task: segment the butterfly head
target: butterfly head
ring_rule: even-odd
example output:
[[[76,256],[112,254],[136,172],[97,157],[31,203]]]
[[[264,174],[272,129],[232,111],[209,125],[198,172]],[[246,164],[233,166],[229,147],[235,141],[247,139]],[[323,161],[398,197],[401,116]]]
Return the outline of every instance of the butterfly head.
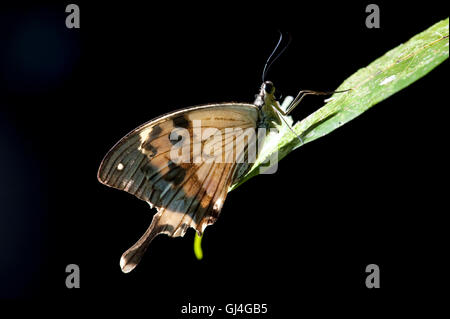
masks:
[[[254,105],[258,107],[263,115],[263,121],[267,127],[272,127],[271,123],[276,123],[277,125],[281,124],[281,121],[274,106],[279,104],[275,95],[275,87],[271,81],[264,81],[262,84],[259,92],[256,96],[254,103]]]
[[[271,105],[276,101],[275,94],[275,88],[272,82],[270,81],[264,81],[261,86],[260,90],[256,97],[254,104],[260,108],[261,109],[262,109],[264,105]]]
[[[265,81],[262,86],[262,90],[263,88],[266,94],[274,95],[275,91],[275,88],[272,82],[270,81]]]

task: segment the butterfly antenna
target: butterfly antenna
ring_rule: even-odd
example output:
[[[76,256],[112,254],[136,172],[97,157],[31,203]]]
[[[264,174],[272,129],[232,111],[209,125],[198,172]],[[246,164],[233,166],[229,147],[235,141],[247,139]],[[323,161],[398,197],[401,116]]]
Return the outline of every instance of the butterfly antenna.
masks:
[[[289,40],[288,42],[280,52],[272,59],[272,58],[277,51],[283,39],[283,35],[279,30],[280,36],[280,37],[274,49],[267,60],[264,66],[262,77],[262,81],[264,82],[266,77],[266,75],[271,66],[281,55],[287,48],[291,42],[292,38],[289,34]]]

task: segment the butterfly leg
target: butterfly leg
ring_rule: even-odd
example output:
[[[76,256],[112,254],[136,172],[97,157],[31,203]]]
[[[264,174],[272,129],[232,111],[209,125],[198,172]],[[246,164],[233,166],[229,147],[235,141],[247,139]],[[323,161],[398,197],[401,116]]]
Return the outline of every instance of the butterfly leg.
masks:
[[[279,117],[286,125],[291,131],[299,140],[300,144],[303,144],[303,141],[301,137],[295,133],[294,129],[291,126],[286,120],[284,117],[285,116],[289,113],[285,112],[284,112],[277,101],[275,101],[275,103],[273,105],[277,111],[283,115]]]
[[[299,92],[295,98],[287,108],[286,111],[284,111],[280,109],[279,111],[285,116],[291,113],[299,104],[303,99],[305,96],[310,95],[331,95],[335,93],[341,93],[349,91],[350,89],[346,90],[344,90],[327,92],[323,92],[308,90],[303,90]]]
[[[322,92],[307,90],[303,90],[298,93],[296,97],[287,108],[285,112],[279,105],[277,101],[273,105],[276,109],[279,112],[284,116],[285,116],[289,115],[302,100],[306,95],[330,95],[336,93],[341,93],[349,91],[350,89],[346,90],[336,91],[326,92]],[[286,121],[283,117],[280,117],[285,123],[290,130],[296,135],[300,142],[300,144],[303,144],[303,141],[301,137],[296,134],[294,130]]]

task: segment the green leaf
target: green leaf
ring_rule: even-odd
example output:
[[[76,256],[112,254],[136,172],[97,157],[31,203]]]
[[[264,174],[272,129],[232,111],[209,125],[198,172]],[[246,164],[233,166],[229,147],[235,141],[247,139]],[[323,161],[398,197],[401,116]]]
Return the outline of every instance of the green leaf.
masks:
[[[327,104],[306,118],[294,125],[294,132],[303,139],[303,144],[285,124],[279,128],[279,134],[272,135],[267,138],[264,147],[259,156],[258,160],[244,177],[230,188],[231,191],[251,178],[259,174],[263,167],[263,163],[267,162],[270,157],[280,160],[293,150],[303,145],[329,133],[358,116],[373,106],[406,87],[425,75],[449,57],[449,18],[439,22],[423,32],[418,34],[405,43],[389,51],[366,67],[359,70],[343,82],[336,90],[352,89],[345,93],[338,93],[332,96]],[[292,121],[289,117],[284,119]]]
[[[389,51],[366,67],[359,70],[343,82],[336,90],[352,89],[350,91],[333,95],[323,107],[293,126],[295,133],[302,138],[302,144],[294,133],[284,124],[278,128],[278,134],[270,134],[267,138],[257,160],[248,173],[230,188],[230,192],[265,169],[264,164],[271,158],[279,161],[293,150],[320,137],[324,136],[360,115],[374,105],[380,102],[411,84],[425,75],[449,57],[449,18],[439,22],[423,32],[418,34],[405,43]],[[203,255],[201,248],[201,238],[196,234],[194,248],[197,258],[201,259]],[[284,119],[291,124],[292,120],[289,116]]]

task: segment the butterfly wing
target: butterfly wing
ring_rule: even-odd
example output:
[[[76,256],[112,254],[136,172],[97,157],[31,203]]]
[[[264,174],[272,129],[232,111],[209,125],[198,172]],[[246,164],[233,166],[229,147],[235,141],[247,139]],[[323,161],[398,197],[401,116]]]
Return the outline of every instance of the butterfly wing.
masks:
[[[154,216],[151,224],[140,239],[122,255],[120,264],[123,272],[129,272],[137,265],[152,239],[159,234],[166,234],[173,237],[183,236],[189,227],[195,228],[200,235],[206,226],[212,224],[218,217],[230,185],[247,169],[248,165],[243,159],[250,148],[257,144],[257,137],[239,138],[249,129],[255,131],[259,118],[259,110],[253,104],[235,104],[227,103],[194,107],[174,112],[146,123],[129,133],[110,150],[101,163],[98,173],[98,180],[108,186],[126,191],[156,207],[158,212]],[[194,127],[195,121],[200,121],[202,130],[213,129],[220,133],[220,142],[212,136],[204,139],[204,136],[195,138],[199,133]],[[189,152],[189,160],[185,162],[174,162],[171,153],[175,146],[180,149],[186,148]],[[213,149],[219,143],[222,152],[210,152],[206,159],[194,153],[196,144],[200,144],[202,149]],[[177,128],[189,133],[190,138],[173,141],[172,131]]]

